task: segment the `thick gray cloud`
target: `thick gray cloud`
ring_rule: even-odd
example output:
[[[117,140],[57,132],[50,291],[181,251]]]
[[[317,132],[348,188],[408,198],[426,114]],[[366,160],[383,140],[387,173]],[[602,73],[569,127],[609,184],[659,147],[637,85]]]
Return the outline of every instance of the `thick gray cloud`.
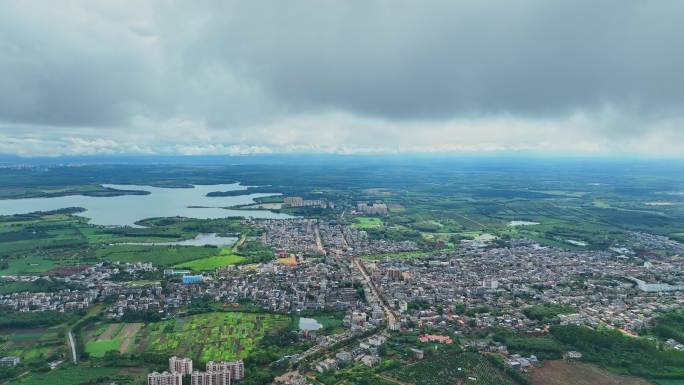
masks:
[[[412,1],[116,2],[0,2],[0,125],[0,151],[27,154],[99,152],[231,153],[279,151],[504,151],[684,153],[682,126],[684,119],[684,25],[680,22],[684,1],[572,1],[518,0],[510,1]]]

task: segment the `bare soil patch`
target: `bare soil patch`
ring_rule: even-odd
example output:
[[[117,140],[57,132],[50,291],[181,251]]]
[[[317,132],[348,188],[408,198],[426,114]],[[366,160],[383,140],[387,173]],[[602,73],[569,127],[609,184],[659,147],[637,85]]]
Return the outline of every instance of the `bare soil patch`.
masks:
[[[119,326],[118,324],[110,324],[104,332],[99,336],[97,340],[99,341],[110,340],[114,337],[115,332],[118,330]]]
[[[125,353],[129,346],[134,342],[137,332],[141,329],[142,325],[141,323],[134,323],[130,324],[127,324],[119,334],[119,338],[124,338],[120,347],[120,353]]]

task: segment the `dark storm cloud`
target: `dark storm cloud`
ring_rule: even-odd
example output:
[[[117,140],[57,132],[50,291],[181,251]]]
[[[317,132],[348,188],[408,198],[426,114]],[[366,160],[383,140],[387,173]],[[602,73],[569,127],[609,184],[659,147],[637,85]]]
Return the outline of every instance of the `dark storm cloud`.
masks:
[[[485,1],[334,1],[73,2],[7,1],[0,3],[0,137],[13,148],[23,143],[47,152],[53,139],[62,148],[105,148],[109,151],[157,151],[158,138],[163,135],[170,151],[179,146],[192,153],[202,152],[206,142],[216,151],[236,145],[263,151],[289,145],[298,148],[360,147],[383,142],[391,149],[406,149],[415,142],[428,149],[443,144],[456,149],[560,148],[581,137],[587,142],[572,148],[599,150],[612,143],[638,152],[643,142],[651,149],[680,137],[684,108],[684,24],[680,22],[684,9],[683,1],[559,1],[537,0]],[[413,138],[417,130],[434,133]]]
[[[684,2],[604,1],[594,2],[566,1],[448,2],[332,2],[313,8],[310,3],[280,3],[266,7],[250,2],[242,6],[227,6],[208,19],[192,56],[201,58],[205,52],[221,52],[220,60],[233,65],[284,100],[315,108],[321,105],[390,118],[447,116],[459,113],[488,113],[507,112],[530,115],[567,112],[579,108],[593,108],[602,104],[615,104],[631,109],[641,109],[646,113],[680,107],[684,97],[684,42],[684,28],[678,17],[684,13]]]

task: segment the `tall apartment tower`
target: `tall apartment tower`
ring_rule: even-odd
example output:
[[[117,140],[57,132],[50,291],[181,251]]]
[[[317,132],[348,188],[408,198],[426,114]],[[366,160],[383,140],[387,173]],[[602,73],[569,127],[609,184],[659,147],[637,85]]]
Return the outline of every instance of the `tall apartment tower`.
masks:
[[[177,372],[173,373],[165,372],[160,373],[156,372],[148,374],[147,385],[182,385],[182,374]]]
[[[190,375],[193,371],[193,364],[191,359],[187,358],[181,358],[174,356],[169,359],[169,371],[172,373],[179,373],[182,375]]]
[[[202,372],[196,371],[191,374],[191,385],[231,385],[231,372],[228,370],[223,370],[217,371],[207,370],[206,372]]]
[[[219,361],[217,362],[213,361],[209,361],[206,366],[206,371],[230,371],[232,380],[240,380],[244,379],[244,364],[243,360],[238,360],[236,361]]]

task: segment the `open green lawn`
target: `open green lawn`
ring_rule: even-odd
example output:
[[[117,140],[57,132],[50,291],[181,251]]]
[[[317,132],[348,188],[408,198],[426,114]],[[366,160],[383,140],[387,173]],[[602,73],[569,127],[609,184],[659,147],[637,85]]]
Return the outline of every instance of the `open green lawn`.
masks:
[[[188,269],[195,271],[206,271],[230,265],[238,264],[246,261],[246,258],[242,256],[234,254],[233,253],[231,248],[223,248],[218,255],[197,259],[179,264],[178,264],[173,267]]]
[[[87,353],[94,357],[104,357],[105,353],[109,351],[114,350],[119,351],[121,344],[124,341],[121,339],[112,339],[110,340],[94,341],[90,341],[86,344],[85,349]]]
[[[36,273],[43,273],[48,271],[63,264],[61,260],[56,260],[38,256],[28,256],[30,257],[7,259],[9,266],[7,269],[0,270],[0,275],[4,276],[9,275],[16,275]]]
[[[217,253],[218,248],[212,247],[184,246],[157,246],[135,245],[110,245],[97,250],[96,255],[100,258],[109,261],[134,262],[151,262],[154,264],[164,266],[171,266],[190,261],[213,256]]]
[[[383,222],[381,218],[375,217],[355,217],[352,226],[353,227],[361,229],[374,228],[382,226]]]

